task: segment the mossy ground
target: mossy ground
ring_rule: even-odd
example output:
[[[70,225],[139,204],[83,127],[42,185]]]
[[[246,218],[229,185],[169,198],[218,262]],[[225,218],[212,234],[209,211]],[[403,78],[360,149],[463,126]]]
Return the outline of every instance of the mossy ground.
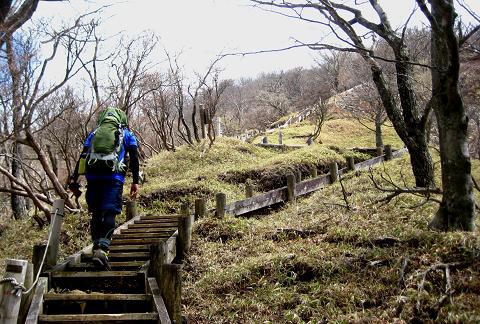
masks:
[[[228,216],[223,221],[209,217],[195,222],[192,249],[184,267],[183,294],[184,313],[192,323],[257,323],[384,322],[407,321],[480,322],[480,240],[477,233],[439,233],[426,228],[437,207],[436,203],[411,195],[401,195],[388,204],[377,202],[386,195],[373,188],[368,171],[343,179],[346,200],[339,183],[332,185],[298,201],[266,212],[239,218]],[[343,148],[374,146],[373,133],[359,129],[348,120],[332,120],[327,123],[321,136],[324,144],[293,151],[279,152],[228,139],[221,139],[210,149],[204,144],[193,147],[181,147],[175,152],[164,152],[149,160],[146,167],[147,181],[142,187],[139,211],[171,211],[179,208],[181,202],[193,203],[194,198],[206,197],[209,210],[213,205],[215,192],[225,192],[230,202],[244,197],[244,179],[252,179],[256,191],[262,191],[269,180],[278,179],[280,186],[285,173],[293,171],[308,173],[308,167],[315,165],[321,170],[333,160],[343,164],[346,156],[355,154]],[[31,219],[20,221],[4,221],[0,238],[0,258],[30,259],[32,245],[46,240],[46,230],[39,231]],[[87,213],[66,215],[62,234],[61,255],[66,257],[89,243],[89,225]],[[388,186],[379,173],[388,173],[396,183],[414,186],[407,156],[376,167],[374,171],[375,177],[382,185]],[[293,143],[298,139],[294,134],[309,132],[312,126],[305,123],[284,130],[284,139]],[[451,288],[446,294],[444,273],[441,269],[428,271],[422,285],[423,273],[439,263],[449,263]],[[403,146],[394,135],[384,141],[396,147]],[[473,161],[473,175],[480,175],[480,163]],[[367,156],[356,154],[358,161]],[[404,275],[400,275],[404,263]]]

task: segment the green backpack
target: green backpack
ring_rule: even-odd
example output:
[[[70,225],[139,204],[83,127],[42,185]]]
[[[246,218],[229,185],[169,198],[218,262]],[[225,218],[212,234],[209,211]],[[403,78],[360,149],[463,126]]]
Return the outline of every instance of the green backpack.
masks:
[[[123,160],[119,160],[119,156],[121,152],[123,143],[124,129],[127,125],[127,118],[125,113],[121,110],[117,108],[107,108],[100,113],[98,120],[98,126],[93,132],[93,137],[91,141],[91,144],[86,156],[86,173],[123,172],[125,167]]]

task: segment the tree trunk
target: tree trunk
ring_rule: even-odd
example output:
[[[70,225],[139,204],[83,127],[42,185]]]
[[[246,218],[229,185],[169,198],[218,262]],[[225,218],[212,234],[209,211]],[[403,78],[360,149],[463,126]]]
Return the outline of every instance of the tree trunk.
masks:
[[[430,224],[431,228],[443,230],[460,230],[475,231],[475,204],[473,194],[473,185],[471,175],[471,165],[468,148],[467,135],[468,120],[462,99],[459,93],[458,84],[460,63],[459,56],[458,40],[455,34],[455,13],[453,0],[431,0],[431,12],[437,26],[432,25],[431,47],[432,65],[437,68],[432,69],[432,100],[438,124],[442,173],[443,196],[441,206]]]
[[[18,179],[22,179],[22,167],[21,163],[23,157],[23,153],[22,144],[18,143],[19,142],[14,142],[13,147],[13,155],[11,167],[11,172],[14,177]],[[14,194],[11,194],[11,207],[14,219],[21,219],[26,216],[27,211],[25,197]],[[12,188],[14,185],[12,181]]]
[[[428,149],[425,132],[420,132],[423,134],[417,134],[417,136],[410,137],[405,143],[410,155],[410,160],[412,168],[413,173],[415,178],[415,183],[417,187],[430,188],[435,188],[434,173],[434,168],[432,159]]]
[[[411,101],[410,103],[404,98],[402,102],[402,112],[397,106],[393,94],[388,87],[380,67],[372,58],[366,58],[370,65],[373,79],[389,119],[392,123],[397,133],[406,146],[409,151],[412,169],[415,178],[416,186],[425,188],[434,187],[434,173],[433,162],[430,154],[428,150],[427,140],[425,127],[421,127],[412,111],[406,113],[409,109],[413,109]],[[404,93],[408,89],[403,89]]]
[[[381,112],[377,112],[375,118],[375,133],[376,147],[382,147],[384,146],[382,134],[382,127],[381,129],[383,119],[381,115]]]

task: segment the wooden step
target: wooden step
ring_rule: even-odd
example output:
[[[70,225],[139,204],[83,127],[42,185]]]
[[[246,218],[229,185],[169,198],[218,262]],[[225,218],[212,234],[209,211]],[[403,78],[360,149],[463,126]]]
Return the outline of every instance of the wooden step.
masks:
[[[112,246],[109,248],[110,252],[125,251],[149,251],[151,245],[145,244],[141,245],[120,245]]]
[[[140,252],[134,251],[136,252],[111,252],[108,254],[109,260],[118,259],[128,259],[143,258],[147,258],[147,260],[150,256],[150,252]]]
[[[109,263],[113,262],[130,260],[131,261],[139,261],[143,260],[144,261],[148,260],[150,256],[150,252],[144,251],[114,251],[116,252],[112,252],[108,253]],[[92,255],[83,255],[81,259],[83,263],[84,262],[91,262],[92,258]]]
[[[173,233],[173,231],[164,231],[166,232],[156,233],[128,233],[114,234],[112,237],[113,240],[119,238],[157,238],[170,237]]]
[[[136,313],[114,314],[79,314],[57,315],[39,315],[39,323],[84,323],[86,322],[91,323],[119,323],[129,321],[138,321],[144,323],[149,322],[153,322],[158,320],[158,313]]]
[[[162,242],[167,240],[170,237],[164,237],[162,238],[144,238],[140,239],[124,238],[116,239],[112,240],[110,246],[118,245],[133,244],[150,244]]]
[[[155,224],[174,224],[174,226],[179,223],[177,219],[174,219],[161,218],[153,219],[145,219],[141,218],[136,220],[135,219],[134,223],[138,223]]]
[[[180,214],[162,215],[154,215],[150,214],[148,215],[140,216],[140,219],[154,219],[152,220],[161,219],[169,219],[176,220],[179,218],[184,217],[184,216]]]
[[[51,284],[51,288],[74,290],[109,293],[145,293],[145,273],[136,271],[59,271],[50,274]]]
[[[158,223],[134,223],[136,224],[132,224],[128,225],[128,229],[155,229],[153,228],[158,229],[158,228],[170,230],[176,230],[177,228],[176,223],[175,225]]]
[[[146,260],[137,261],[133,261],[110,261],[109,263],[113,271],[114,270],[135,270],[145,265]],[[99,271],[96,265],[90,262],[83,262],[79,263],[70,263],[67,267],[66,271],[78,271],[82,270],[89,271]]]
[[[159,225],[159,224],[163,225],[176,226],[178,225],[178,221],[171,220],[165,219],[166,220],[161,219],[157,220],[147,220],[139,219],[141,220],[136,220],[135,219],[134,224],[155,224]]]
[[[181,216],[182,214],[173,213],[167,214],[161,214],[157,212],[149,212],[141,215],[143,216],[141,217],[147,216],[164,217],[170,217]]]
[[[151,312],[153,308],[152,299],[152,295],[140,294],[107,294],[93,293],[89,294],[83,293],[61,293],[57,294],[46,294],[44,297],[43,314],[48,315],[75,314],[111,314],[134,313],[144,313]]]
[[[73,300],[78,301],[101,300],[121,300],[126,301],[130,300],[141,301],[150,301],[152,298],[152,296],[148,294],[113,294],[91,293],[87,294],[69,293],[46,293],[43,298],[45,301],[52,300]]]
[[[174,231],[178,228],[176,227],[162,227],[154,228],[147,227],[143,228],[129,228],[120,230],[120,233],[123,234],[144,233],[161,233]]]
[[[93,278],[116,277],[136,277],[139,273],[135,271],[112,271],[90,272],[70,272],[59,271],[51,273],[51,278]]]

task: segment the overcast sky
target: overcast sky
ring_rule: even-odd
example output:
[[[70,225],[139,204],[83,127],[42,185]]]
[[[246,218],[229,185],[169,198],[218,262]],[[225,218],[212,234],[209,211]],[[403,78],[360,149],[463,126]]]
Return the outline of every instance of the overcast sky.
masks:
[[[172,53],[182,51],[181,61],[187,70],[202,72],[219,53],[246,52],[286,47],[293,44],[293,39],[299,39],[306,42],[314,42],[326,37],[320,28],[314,24],[297,21],[251,7],[249,0],[127,0],[121,1],[87,0],[71,0],[67,2],[40,2],[36,17],[53,17],[60,19],[77,16],[104,5],[112,4],[112,6],[104,10],[102,29],[106,34],[114,34],[121,31],[133,36],[147,30],[155,32],[160,38],[160,44]],[[229,78],[254,77],[259,73],[286,70],[299,66],[308,67],[313,66],[316,53],[307,49],[296,49],[286,52],[262,54],[243,57],[229,57],[224,59],[221,64],[224,69],[222,76]],[[414,2],[410,0],[383,0],[382,2],[393,24],[400,25],[406,20]],[[465,0],[476,12],[480,14],[480,0]]]

